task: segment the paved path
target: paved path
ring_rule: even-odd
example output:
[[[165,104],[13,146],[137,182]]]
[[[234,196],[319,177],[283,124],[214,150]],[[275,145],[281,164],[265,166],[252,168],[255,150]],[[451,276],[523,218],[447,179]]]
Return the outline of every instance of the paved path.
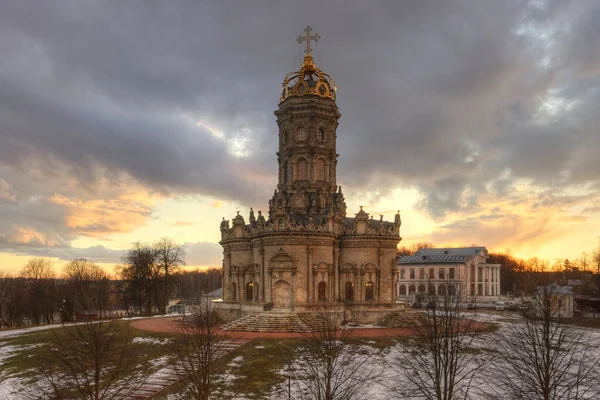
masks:
[[[358,327],[353,328],[350,335],[353,337],[363,337],[367,338],[382,337],[387,337],[410,336],[415,334],[414,330],[410,328],[375,328],[371,327],[365,328]],[[131,326],[138,329],[155,332],[177,332],[177,325],[176,321],[181,320],[180,316],[166,318],[137,320],[132,322]],[[258,338],[273,339],[296,338],[302,338],[307,335],[299,332],[253,332],[231,331],[226,331],[229,336],[241,339],[251,339]]]

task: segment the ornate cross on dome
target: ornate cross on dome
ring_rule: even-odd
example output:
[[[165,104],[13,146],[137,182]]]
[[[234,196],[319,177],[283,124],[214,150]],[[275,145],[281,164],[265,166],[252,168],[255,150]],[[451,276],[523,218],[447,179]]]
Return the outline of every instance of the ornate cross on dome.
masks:
[[[305,53],[310,54],[311,50],[312,50],[310,46],[310,41],[313,40],[316,42],[321,38],[319,34],[317,33],[316,32],[314,36],[309,33],[313,30],[312,29],[308,24],[304,31],[307,34],[304,36],[299,35],[297,39],[298,44],[299,43],[306,42],[306,46]]]

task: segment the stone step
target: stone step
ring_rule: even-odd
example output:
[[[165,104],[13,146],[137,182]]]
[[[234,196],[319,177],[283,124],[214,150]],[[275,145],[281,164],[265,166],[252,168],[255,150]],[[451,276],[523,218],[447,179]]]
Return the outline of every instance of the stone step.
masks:
[[[324,323],[317,317],[313,315],[287,312],[278,312],[276,313],[269,311],[244,316],[225,325],[223,329],[230,331],[268,332],[309,332],[315,329],[321,329]]]

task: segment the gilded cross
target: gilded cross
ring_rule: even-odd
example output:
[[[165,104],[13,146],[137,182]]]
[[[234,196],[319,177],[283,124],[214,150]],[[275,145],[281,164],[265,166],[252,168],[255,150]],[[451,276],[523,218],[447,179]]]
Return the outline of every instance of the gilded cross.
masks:
[[[315,32],[315,35],[311,35],[312,28],[308,25],[303,31],[307,34],[304,36],[299,35],[297,39],[298,44],[299,43],[306,42],[306,46],[305,53],[310,54],[311,51],[310,42],[312,40],[316,42],[321,38],[319,34]]]

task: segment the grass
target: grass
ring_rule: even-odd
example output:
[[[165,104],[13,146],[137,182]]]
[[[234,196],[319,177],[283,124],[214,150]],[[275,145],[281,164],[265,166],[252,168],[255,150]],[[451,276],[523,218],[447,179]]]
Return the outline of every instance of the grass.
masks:
[[[18,336],[5,338],[0,341],[0,346],[14,346],[15,350],[7,357],[2,362],[0,366],[1,375],[5,377],[18,376],[24,378],[32,378],[39,375],[38,369],[40,365],[40,359],[47,355],[50,342],[55,338],[66,337],[70,331],[77,328],[70,326],[65,326],[64,328],[60,328],[37,331],[23,334]],[[155,344],[150,342],[132,343],[133,354],[138,355],[139,365],[140,369],[152,367],[151,361],[161,357],[170,355],[169,346],[162,344]],[[160,340],[168,339],[172,335],[166,334],[149,332],[132,329],[130,333],[131,339],[138,337]],[[122,321],[118,321],[119,324],[127,324],[127,322]]]

